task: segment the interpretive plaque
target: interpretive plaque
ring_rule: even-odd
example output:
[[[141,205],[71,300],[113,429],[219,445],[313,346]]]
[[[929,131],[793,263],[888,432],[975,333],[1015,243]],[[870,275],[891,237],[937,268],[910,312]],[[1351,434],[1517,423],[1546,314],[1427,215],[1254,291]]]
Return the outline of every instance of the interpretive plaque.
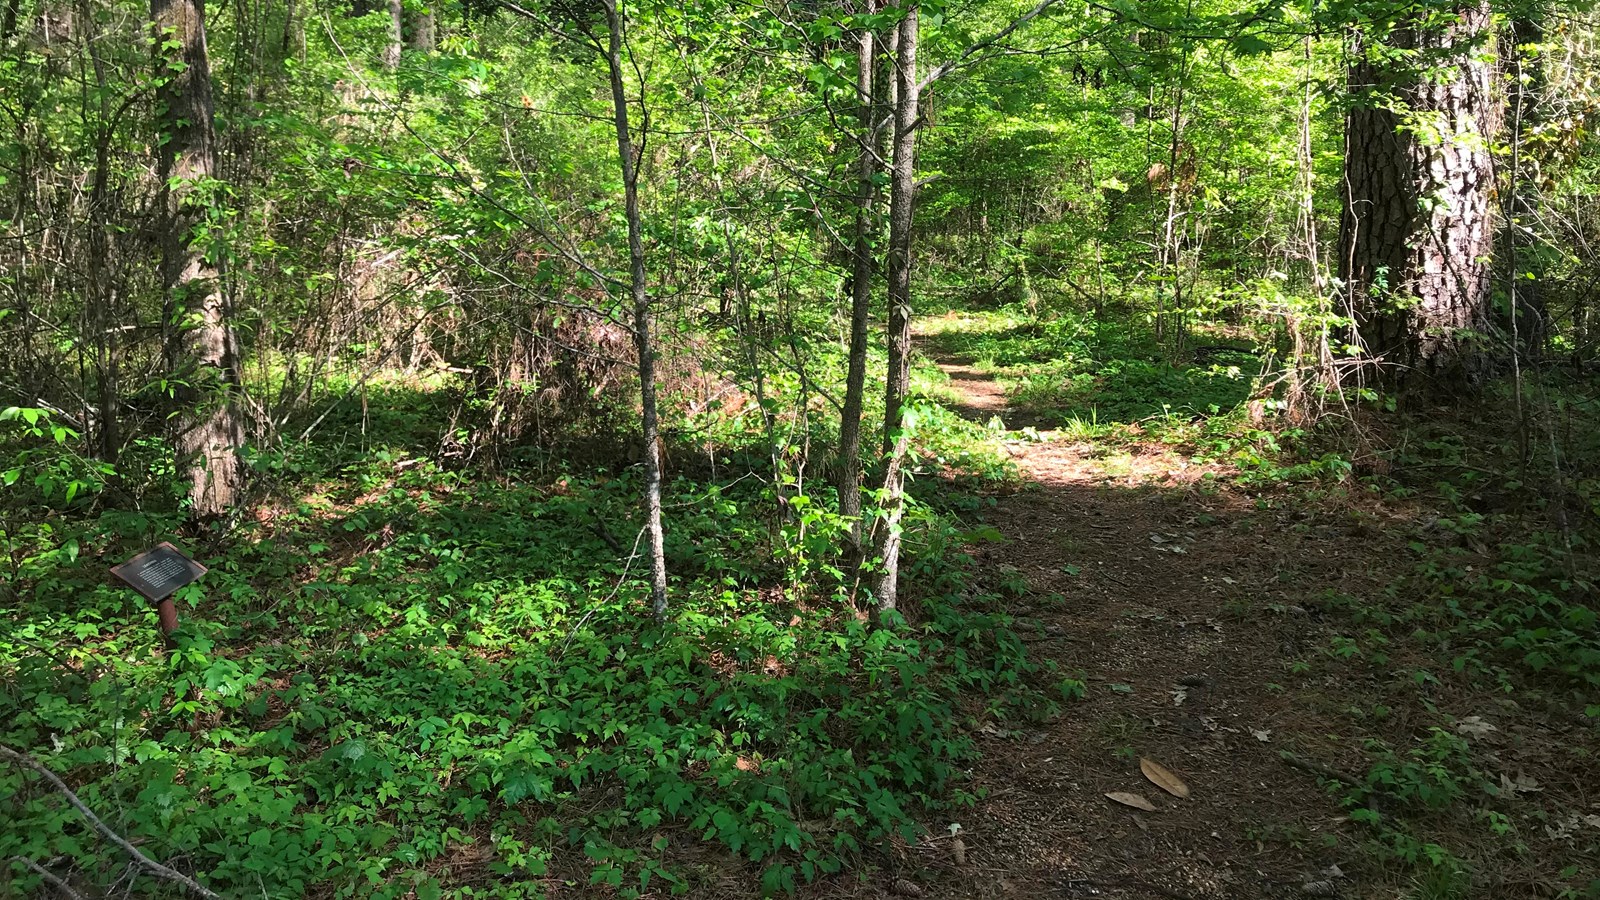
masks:
[[[206,567],[189,558],[170,543],[164,542],[111,569],[111,573],[153,602],[164,600],[180,588],[197,580],[208,571]]]

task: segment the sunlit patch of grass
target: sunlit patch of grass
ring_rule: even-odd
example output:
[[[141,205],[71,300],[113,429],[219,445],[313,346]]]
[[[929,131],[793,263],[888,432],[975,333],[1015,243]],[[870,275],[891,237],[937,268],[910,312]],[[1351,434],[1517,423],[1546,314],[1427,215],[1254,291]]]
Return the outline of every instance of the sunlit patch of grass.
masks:
[[[1098,422],[1098,412],[1091,409],[1087,417],[1077,414],[1070,415],[1057,429],[1058,436],[1063,439],[1076,442],[1087,442],[1099,439],[1110,431],[1111,426]]]
[[[1019,310],[1011,309],[996,310],[951,310],[937,316],[929,316],[918,320],[916,328],[918,334],[925,337],[950,339],[953,344],[961,344],[1022,327],[1030,323],[1032,317]]]
[[[1196,418],[1226,414],[1245,400],[1261,363],[1247,343],[1235,342],[1205,348],[1194,363],[1173,362],[1150,335],[1123,322],[1098,321],[1086,312],[1067,308],[1034,311],[1014,306],[992,311],[954,312],[925,319],[918,329],[940,352],[954,354],[997,377],[1009,396],[1013,408],[1035,419],[1065,422],[1084,439],[1093,439],[1086,424],[1139,422],[1162,417]]]

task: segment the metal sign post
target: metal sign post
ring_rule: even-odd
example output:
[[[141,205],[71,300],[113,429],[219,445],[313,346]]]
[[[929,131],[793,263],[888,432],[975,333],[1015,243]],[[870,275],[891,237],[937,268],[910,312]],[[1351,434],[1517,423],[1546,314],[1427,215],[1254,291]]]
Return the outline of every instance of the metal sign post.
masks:
[[[169,542],[164,542],[110,569],[111,573],[145,597],[156,603],[163,638],[168,647],[173,646],[173,635],[178,625],[177,612],[172,596],[177,590],[197,580],[208,571],[206,567],[189,558]]]

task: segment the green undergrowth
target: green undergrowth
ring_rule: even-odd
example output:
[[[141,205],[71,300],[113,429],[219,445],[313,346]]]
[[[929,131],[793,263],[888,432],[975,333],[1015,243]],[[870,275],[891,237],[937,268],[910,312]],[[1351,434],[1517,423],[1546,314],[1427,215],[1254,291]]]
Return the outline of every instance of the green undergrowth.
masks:
[[[1245,404],[1263,371],[1259,348],[1215,325],[1196,329],[1178,359],[1156,342],[1148,327],[1123,315],[1096,319],[1091,310],[1065,305],[1034,313],[1021,303],[994,310],[959,310],[925,320],[922,330],[936,351],[964,358],[994,375],[1007,390],[1012,411],[1067,439],[1113,448],[1154,441],[1168,445],[1200,462],[1225,466],[1232,481],[1253,488],[1288,483],[1336,483],[1353,475],[1349,457],[1335,437],[1346,422],[1329,420],[1317,427],[1289,427],[1272,415],[1274,403],[1262,403],[1262,416],[1253,419]]]
[[[1434,512],[1423,517],[1406,542],[1410,558],[1378,602],[1344,601],[1352,620],[1397,640],[1413,642],[1446,660],[1449,672],[1508,694],[1527,692],[1600,718],[1600,569],[1594,547],[1600,536],[1600,496],[1594,459],[1584,447],[1600,445],[1600,418],[1573,419],[1579,429],[1564,436],[1555,460],[1544,451],[1555,444],[1542,435],[1553,422],[1528,421],[1534,452],[1521,457],[1516,416],[1503,398],[1491,400],[1475,423],[1422,419],[1409,422],[1393,456],[1393,474],[1369,481],[1392,502],[1421,502]]]
[[[1593,450],[1600,435],[1586,388],[1552,379],[1531,387],[1528,416],[1519,417],[1510,398],[1494,394],[1469,413],[1417,412],[1393,419],[1387,474],[1363,479],[1377,501],[1411,512],[1412,523],[1394,544],[1392,567],[1381,589],[1362,595],[1331,593],[1320,603],[1335,630],[1326,656],[1366,674],[1380,697],[1351,724],[1362,733],[1366,769],[1354,783],[1335,785],[1375,865],[1407,884],[1410,899],[1498,896],[1537,882],[1548,897],[1600,898],[1600,881],[1583,861],[1600,853],[1600,816],[1588,805],[1584,776],[1600,757],[1600,575],[1593,547],[1600,535]]]
[[[914,616],[873,628],[832,588],[841,530],[830,501],[788,484],[782,506],[763,478],[679,473],[666,496],[673,610],[666,626],[651,623],[636,545],[636,470],[447,468],[417,455],[425,410],[391,402],[374,430],[401,436],[393,446],[333,437],[297,459],[259,456],[255,465],[276,490],[224,540],[183,541],[212,571],[177,596],[183,622],[176,651],[160,650],[153,609],[107,579],[105,568],[155,539],[176,537],[177,516],[110,506],[89,472],[72,498],[19,478],[3,521],[15,607],[0,638],[0,743],[32,753],[145,852],[195,873],[220,893],[257,896],[527,897],[566,884],[604,884],[621,895],[691,892],[735,859],[770,893],[879,859],[874,845],[970,798],[960,773],[974,753],[969,728],[994,717],[1049,715],[1074,687],[1028,658],[1000,604],[967,577],[960,512],[980,501],[930,474],[965,465],[976,479],[1004,474],[959,425],[929,413],[918,440],[922,469],[908,526],[906,578]],[[74,861],[87,881],[108,883],[125,862],[48,785],[0,766],[0,857]],[[17,869],[14,891],[44,889]],[[33,434],[38,453],[50,449],[49,434]]]
[[[1096,320],[1090,312],[1066,307],[1033,313],[1019,304],[994,311],[966,311],[928,320],[925,330],[939,351],[969,358],[980,368],[994,373],[1009,392],[1013,408],[1050,426],[1084,429],[1153,420],[1204,418],[1231,411],[1245,400],[1261,365],[1253,347],[1235,340],[1204,339],[1176,361],[1156,344],[1148,330],[1119,319]]]

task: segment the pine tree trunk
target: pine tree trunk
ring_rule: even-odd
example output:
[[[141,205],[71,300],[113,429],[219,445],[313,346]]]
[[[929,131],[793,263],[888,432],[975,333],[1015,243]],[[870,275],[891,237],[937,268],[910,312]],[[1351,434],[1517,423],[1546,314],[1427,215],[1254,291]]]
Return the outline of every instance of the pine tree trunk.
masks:
[[[869,30],[859,34],[857,87],[858,95],[857,123],[859,139],[852,269],[850,280],[851,308],[846,388],[842,407],[836,481],[840,515],[856,521],[851,530],[850,566],[858,566],[862,553],[860,450],[872,282],[876,271],[872,247],[876,176],[878,171],[875,130],[878,109],[874,94],[875,38]]]
[[[1417,375],[1445,385],[1466,385],[1478,382],[1491,361],[1484,338],[1489,330],[1494,232],[1491,209],[1494,170],[1490,145],[1503,119],[1493,64],[1483,58],[1492,23],[1487,2],[1459,7],[1457,21],[1425,29],[1400,28],[1388,42],[1397,49],[1414,51],[1417,64],[1435,71],[1396,73],[1372,62],[1365,52],[1349,74],[1354,101],[1346,123],[1345,195],[1340,238],[1340,274],[1348,288],[1367,353],[1393,367],[1396,383],[1412,382]],[[1385,98],[1397,98],[1409,112],[1395,113]]]
[[[151,0],[163,122],[158,164],[164,211],[162,281],[166,289],[166,344],[176,406],[174,444],[180,470],[189,479],[193,515],[203,519],[220,516],[239,502],[244,473],[239,453],[244,441],[244,424],[236,405],[240,389],[237,345],[226,300],[218,281],[218,269],[195,239],[207,215],[207,194],[216,171],[216,145],[212,92],[206,45],[203,0]]]
[[[880,611],[894,609],[897,603],[901,524],[904,511],[904,474],[902,461],[908,449],[908,436],[903,426],[903,406],[909,390],[909,367],[911,351],[911,302],[910,289],[915,165],[914,154],[920,90],[917,79],[918,12],[916,6],[910,6],[898,27],[895,79],[894,127],[887,265],[888,283],[888,362],[884,440],[887,459],[882,490],[884,519],[878,523],[877,548],[882,567],[873,590]]]
[[[664,623],[667,613],[667,575],[664,556],[664,533],[662,521],[662,478],[650,303],[647,290],[637,178],[624,79],[622,19],[615,0],[603,0],[609,35],[607,57],[619,161],[623,178],[630,264],[630,287],[634,318],[634,332],[641,390],[641,419],[646,478],[645,493],[652,607],[656,620]]]

